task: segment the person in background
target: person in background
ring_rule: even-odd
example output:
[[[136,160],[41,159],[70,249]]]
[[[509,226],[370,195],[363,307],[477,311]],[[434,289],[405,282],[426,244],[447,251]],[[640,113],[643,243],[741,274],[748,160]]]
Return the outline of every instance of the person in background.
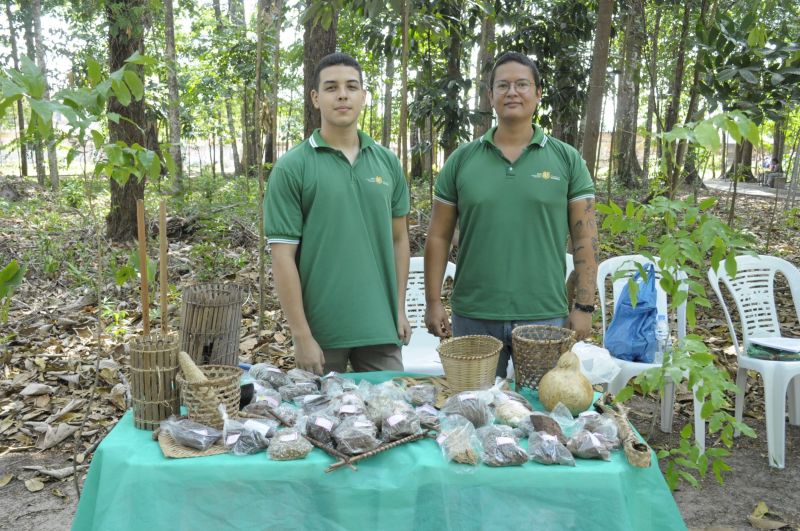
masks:
[[[489,95],[497,117],[497,125],[480,138],[461,146],[449,157],[436,181],[432,214],[425,251],[426,324],[430,332],[440,337],[480,334],[494,336],[504,343],[497,369],[497,376],[506,376],[511,347],[511,334],[514,327],[526,324],[546,324],[570,327],[580,340],[590,333],[594,308],[598,245],[594,200],[594,185],[585,163],[574,148],[545,134],[540,125],[533,124],[533,117],[542,95],[541,79],[535,63],[525,55],[509,52],[499,57],[491,73]],[[451,239],[457,223],[460,230],[459,253],[452,299],[452,326],[441,300],[441,286]],[[568,234],[572,238],[577,279],[576,304],[569,309],[565,286],[566,244]]]
[[[405,312],[405,294],[409,265],[409,246],[406,218],[409,208],[409,191],[397,157],[357,128],[359,115],[365,100],[361,66],[347,54],[335,53],[324,57],[316,67],[311,99],[321,115],[321,127],[277,161],[270,176],[264,204],[266,234],[271,248],[273,277],[280,302],[292,332],[297,367],[319,374],[330,371],[345,372],[349,363],[355,371],[402,370],[401,344],[409,342],[411,331]]]

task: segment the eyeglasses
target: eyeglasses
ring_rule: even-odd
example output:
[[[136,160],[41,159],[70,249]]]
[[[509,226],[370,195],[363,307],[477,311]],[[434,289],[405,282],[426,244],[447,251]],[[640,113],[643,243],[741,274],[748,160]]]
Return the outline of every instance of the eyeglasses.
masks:
[[[528,80],[518,80],[514,82],[500,81],[496,82],[493,87],[494,91],[500,94],[506,94],[510,89],[512,85],[515,87],[516,92],[522,94],[526,93],[530,90],[531,86],[531,82]]]

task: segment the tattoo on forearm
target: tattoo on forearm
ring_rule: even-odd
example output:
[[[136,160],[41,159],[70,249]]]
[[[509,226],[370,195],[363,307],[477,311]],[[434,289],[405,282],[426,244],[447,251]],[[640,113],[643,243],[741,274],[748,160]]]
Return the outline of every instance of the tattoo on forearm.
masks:
[[[594,205],[595,203],[593,199],[587,199],[585,208],[584,213],[588,214],[592,212],[594,209]]]

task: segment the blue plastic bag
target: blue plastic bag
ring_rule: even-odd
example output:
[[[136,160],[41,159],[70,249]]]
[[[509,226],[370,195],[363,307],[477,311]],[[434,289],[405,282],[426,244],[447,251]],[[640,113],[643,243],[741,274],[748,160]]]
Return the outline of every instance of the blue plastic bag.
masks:
[[[633,277],[638,286],[637,306],[633,307],[629,292],[629,285],[626,283],[617,302],[612,320],[605,335],[605,348],[609,350],[614,357],[629,361],[649,363],[653,362],[657,346],[655,331],[657,315],[657,306],[656,277],[653,264],[649,264],[644,268],[647,278],[646,282],[638,272]]]

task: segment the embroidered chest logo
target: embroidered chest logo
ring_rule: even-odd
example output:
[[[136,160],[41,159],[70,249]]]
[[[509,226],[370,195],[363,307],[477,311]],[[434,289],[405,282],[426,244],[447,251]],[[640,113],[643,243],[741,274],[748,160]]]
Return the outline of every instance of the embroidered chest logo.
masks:
[[[367,181],[373,183],[386,186],[390,186],[388,182],[385,182],[383,178],[379,175],[378,175],[373,178],[368,178]]]
[[[561,177],[554,175],[549,171],[543,171],[541,172],[534,173],[530,176],[535,179],[548,180],[560,181]]]

